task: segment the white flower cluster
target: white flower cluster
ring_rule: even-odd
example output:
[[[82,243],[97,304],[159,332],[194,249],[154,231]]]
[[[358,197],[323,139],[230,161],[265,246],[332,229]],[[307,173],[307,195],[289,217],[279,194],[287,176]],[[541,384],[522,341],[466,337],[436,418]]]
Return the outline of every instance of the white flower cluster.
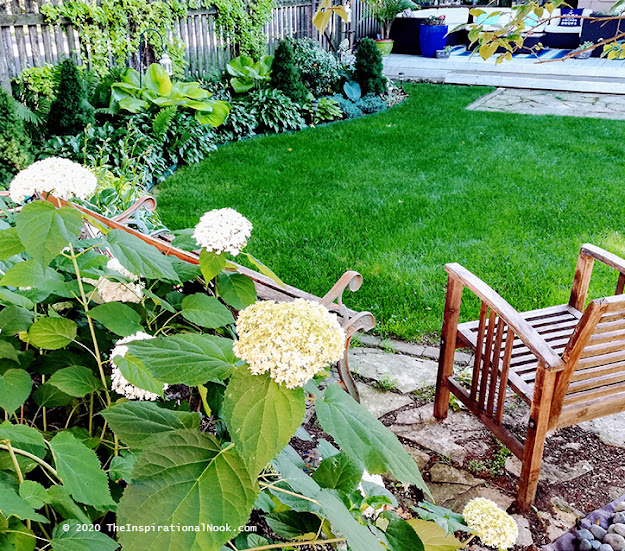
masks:
[[[474,498],[465,507],[462,514],[467,524],[480,539],[483,544],[501,549],[507,549],[515,544],[518,536],[518,527],[515,520],[502,509],[497,504],[490,500],[485,498]]]
[[[107,262],[107,267],[111,270],[116,271],[133,282],[118,282],[102,277],[97,280],[86,278],[84,280],[95,286],[102,302],[125,302],[140,303],[142,298],[142,290],[144,286],[140,281],[139,277],[125,269],[116,258],[112,258]]]
[[[288,389],[302,386],[321,370],[340,359],[343,355],[346,336],[336,317],[320,303],[301,299],[289,302],[260,301],[242,310],[237,320],[237,328],[239,340],[235,342],[233,350],[238,357],[247,361],[251,372],[258,375],[269,371],[271,377],[278,383],[284,383]]]
[[[246,245],[252,231],[253,227],[250,221],[235,210],[230,208],[223,208],[206,212],[195,227],[193,236],[198,244],[209,252],[220,254],[224,252],[228,252],[236,257]]]
[[[10,183],[9,193],[11,200],[17,203],[21,203],[36,192],[44,193],[48,192],[62,199],[69,200],[75,197],[82,199],[87,199],[95,192],[97,185],[97,178],[91,171],[77,163],[60,157],[51,157],[36,162],[18,173]]]
[[[113,361],[116,356],[124,357],[128,352],[128,347],[124,346],[129,342],[152,339],[156,337],[140,331],[130,336],[119,340],[111,351],[110,358],[112,367],[111,380],[112,390],[132,400],[149,400],[154,401],[158,399],[159,395],[132,385],[122,374],[119,368]],[[163,388],[167,388],[166,384]]]

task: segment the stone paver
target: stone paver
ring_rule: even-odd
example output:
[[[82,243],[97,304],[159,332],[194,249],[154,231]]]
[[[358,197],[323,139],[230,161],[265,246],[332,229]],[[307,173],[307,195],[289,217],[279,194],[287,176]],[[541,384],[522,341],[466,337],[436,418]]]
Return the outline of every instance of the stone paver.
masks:
[[[414,402],[409,396],[405,396],[373,388],[370,386],[360,382],[355,382],[359,392],[362,406],[364,406],[377,418],[381,417],[395,410]]]
[[[403,394],[436,384],[437,362],[431,360],[415,358],[410,356],[389,353],[378,349],[360,347],[349,351],[349,363],[353,372],[363,377],[391,384]]]
[[[579,425],[583,429],[596,433],[604,443],[625,448],[625,412],[621,412],[613,415],[584,422]]]
[[[466,108],[472,110],[502,112],[509,112],[532,115],[554,115],[625,120],[625,97],[618,95],[577,92],[564,92],[544,90],[536,90],[501,88],[479,99]]]

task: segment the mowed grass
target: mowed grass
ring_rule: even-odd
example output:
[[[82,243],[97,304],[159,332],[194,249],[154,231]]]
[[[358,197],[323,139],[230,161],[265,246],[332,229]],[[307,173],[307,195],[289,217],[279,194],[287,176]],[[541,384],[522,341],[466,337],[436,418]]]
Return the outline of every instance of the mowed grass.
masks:
[[[446,286],[445,262],[459,262],[487,282],[517,309],[526,310],[567,302],[580,244],[590,242],[625,255],[625,157],[624,146],[625,122],[605,120],[468,111],[464,107],[490,90],[483,88],[412,84],[408,101],[381,114],[291,134],[259,138],[224,146],[200,164],[181,169],[158,189],[159,211],[169,228],[193,227],[206,210],[232,206],[255,224],[248,250],[272,267],[287,283],[322,296],[346,269],[358,270],[365,278],[361,290],[344,298],[349,307],[374,313],[378,331],[411,340],[424,340],[440,331]],[[596,267],[592,296],[613,292],[616,275]],[[462,319],[476,318],[480,304],[470,299],[463,304]]]

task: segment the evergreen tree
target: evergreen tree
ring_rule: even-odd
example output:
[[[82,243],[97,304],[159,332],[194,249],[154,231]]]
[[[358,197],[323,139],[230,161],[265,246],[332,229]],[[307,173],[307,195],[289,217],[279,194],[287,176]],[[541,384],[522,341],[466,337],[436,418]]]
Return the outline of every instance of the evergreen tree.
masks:
[[[51,106],[48,118],[48,132],[53,135],[74,135],[83,131],[86,126],[94,121],[94,109],[87,100],[87,92],[77,66],[72,59],[64,59],[58,68],[59,74],[54,101]]]
[[[302,104],[306,102],[308,97],[308,92],[302,80],[302,76],[300,70],[295,64],[294,52],[290,43],[285,40],[281,40],[276,50],[272,66],[271,83],[272,88],[280,90],[295,103]]]
[[[25,168],[32,163],[33,159],[30,139],[26,133],[24,128],[23,121],[17,116],[15,108],[15,100],[4,91],[0,89],[0,188],[6,188],[16,173]]]
[[[365,38],[360,41],[356,52],[355,67],[355,78],[360,84],[363,96],[369,93],[378,94],[382,94],[386,92],[387,81],[383,74],[382,56],[374,40],[369,38]]]

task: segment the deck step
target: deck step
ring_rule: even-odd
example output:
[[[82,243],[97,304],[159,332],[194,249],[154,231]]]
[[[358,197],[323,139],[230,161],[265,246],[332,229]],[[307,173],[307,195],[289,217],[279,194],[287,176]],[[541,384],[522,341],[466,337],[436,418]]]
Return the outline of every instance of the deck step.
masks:
[[[549,74],[549,75],[506,73],[491,71],[460,71],[456,70],[446,74],[443,81],[448,84],[480,85],[513,88],[519,88],[597,93],[625,94],[625,78],[596,77],[584,78],[580,76],[573,77],[569,76]]]

